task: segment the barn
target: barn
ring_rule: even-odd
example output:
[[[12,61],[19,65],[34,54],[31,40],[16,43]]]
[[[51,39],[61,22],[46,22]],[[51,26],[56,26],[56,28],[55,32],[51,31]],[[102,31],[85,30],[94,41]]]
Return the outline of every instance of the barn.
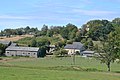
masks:
[[[20,47],[10,46],[7,48],[6,49],[5,55],[8,56],[18,56],[31,57],[38,58],[40,55],[40,49],[39,48],[31,47]]]

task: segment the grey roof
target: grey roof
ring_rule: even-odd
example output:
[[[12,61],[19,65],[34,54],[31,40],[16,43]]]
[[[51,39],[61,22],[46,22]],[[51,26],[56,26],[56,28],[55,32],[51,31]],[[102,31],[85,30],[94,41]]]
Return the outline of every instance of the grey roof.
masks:
[[[83,47],[83,44],[79,42],[73,42],[73,46],[77,49],[79,49]]]
[[[86,53],[92,54],[95,52],[93,51],[84,51],[80,53],[84,54],[88,54]]]
[[[18,47],[8,46],[10,47],[6,48],[6,51],[29,51],[33,52],[34,51],[38,51],[39,49],[40,48],[30,47]]]
[[[63,48],[68,49],[74,49],[73,45],[72,44],[68,44]]]
[[[17,43],[11,43],[10,47],[11,46],[17,46]]]
[[[83,44],[79,42],[73,42],[73,44],[68,44],[63,48],[68,49],[81,49],[83,46]]]
[[[0,41],[0,43],[5,45],[9,45],[11,41]]]

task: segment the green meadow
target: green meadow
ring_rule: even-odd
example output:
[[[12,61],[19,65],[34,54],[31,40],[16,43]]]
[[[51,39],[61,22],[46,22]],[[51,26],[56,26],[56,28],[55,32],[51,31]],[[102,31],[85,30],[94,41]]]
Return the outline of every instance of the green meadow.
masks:
[[[76,57],[75,64],[74,66],[73,64],[72,57],[57,58],[53,57],[47,57],[43,58],[37,58],[39,59],[31,58],[3,58],[3,60],[0,60],[0,80],[120,80],[120,64],[114,63],[112,63],[111,68],[111,72],[107,72],[107,68],[105,64],[101,64],[100,62],[95,59],[87,58]]]

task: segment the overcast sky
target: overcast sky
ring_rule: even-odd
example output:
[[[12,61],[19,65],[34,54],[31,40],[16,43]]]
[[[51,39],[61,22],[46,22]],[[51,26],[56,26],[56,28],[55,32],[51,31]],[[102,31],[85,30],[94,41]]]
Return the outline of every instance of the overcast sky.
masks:
[[[83,24],[85,24],[87,21],[95,19],[104,19],[111,20],[117,17],[120,17],[120,0],[1,0],[0,3],[0,30],[2,30],[6,28],[14,28],[30,26],[31,27],[37,27],[40,29],[43,24],[50,25],[48,26],[55,25],[67,25],[65,24],[70,23],[74,24],[79,27]]]

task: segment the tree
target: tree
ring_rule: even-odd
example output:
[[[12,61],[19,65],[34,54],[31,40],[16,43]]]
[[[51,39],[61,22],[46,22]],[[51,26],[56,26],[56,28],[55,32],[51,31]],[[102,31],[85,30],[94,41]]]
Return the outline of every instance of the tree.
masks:
[[[0,44],[0,56],[2,56],[5,51],[6,46],[2,44]]]
[[[69,39],[74,39],[76,37],[76,33],[77,32],[73,31],[69,34],[69,36],[70,34]]]
[[[49,37],[52,37],[53,35],[53,31],[52,30],[48,30],[46,35]]]
[[[112,23],[120,25],[120,18],[115,18],[112,22]]]
[[[32,39],[31,41],[31,45],[29,46],[33,47],[36,47],[37,42],[36,39]]]
[[[79,30],[78,32],[76,32],[75,42],[78,42],[82,40],[82,34]]]
[[[94,43],[93,45],[92,39],[88,39],[88,49],[93,50],[93,49]]]
[[[97,50],[96,50],[98,54],[96,57],[100,60],[101,60],[101,62],[106,64],[109,72],[111,68],[111,62],[113,62],[117,59],[119,58],[120,60],[120,41],[119,43],[120,39],[119,41],[117,37],[119,35],[115,33],[117,32],[111,32],[108,37],[108,38],[104,40],[101,42],[102,46],[103,47],[100,47],[98,46]]]
[[[63,38],[68,40],[69,32],[67,29],[68,28],[63,28],[61,32],[60,33]]]
[[[18,29],[16,30],[17,32],[16,31],[17,35],[22,35],[23,33],[21,29]]]
[[[88,36],[90,38],[92,38],[92,40],[96,40],[97,41],[101,38],[106,38],[106,34],[107,36],[111,31],[115,31],[114,30],[113,26],[111,22],[107,20],[92,20],[88,22],[86,22],[88,23],[82,26],[82,30],[81,30],[84,37],[85,35]]]
[[[65,57],[68,53],[68,51],[61,49],[59,50],[54,52],[53,54],[57,57]]]

